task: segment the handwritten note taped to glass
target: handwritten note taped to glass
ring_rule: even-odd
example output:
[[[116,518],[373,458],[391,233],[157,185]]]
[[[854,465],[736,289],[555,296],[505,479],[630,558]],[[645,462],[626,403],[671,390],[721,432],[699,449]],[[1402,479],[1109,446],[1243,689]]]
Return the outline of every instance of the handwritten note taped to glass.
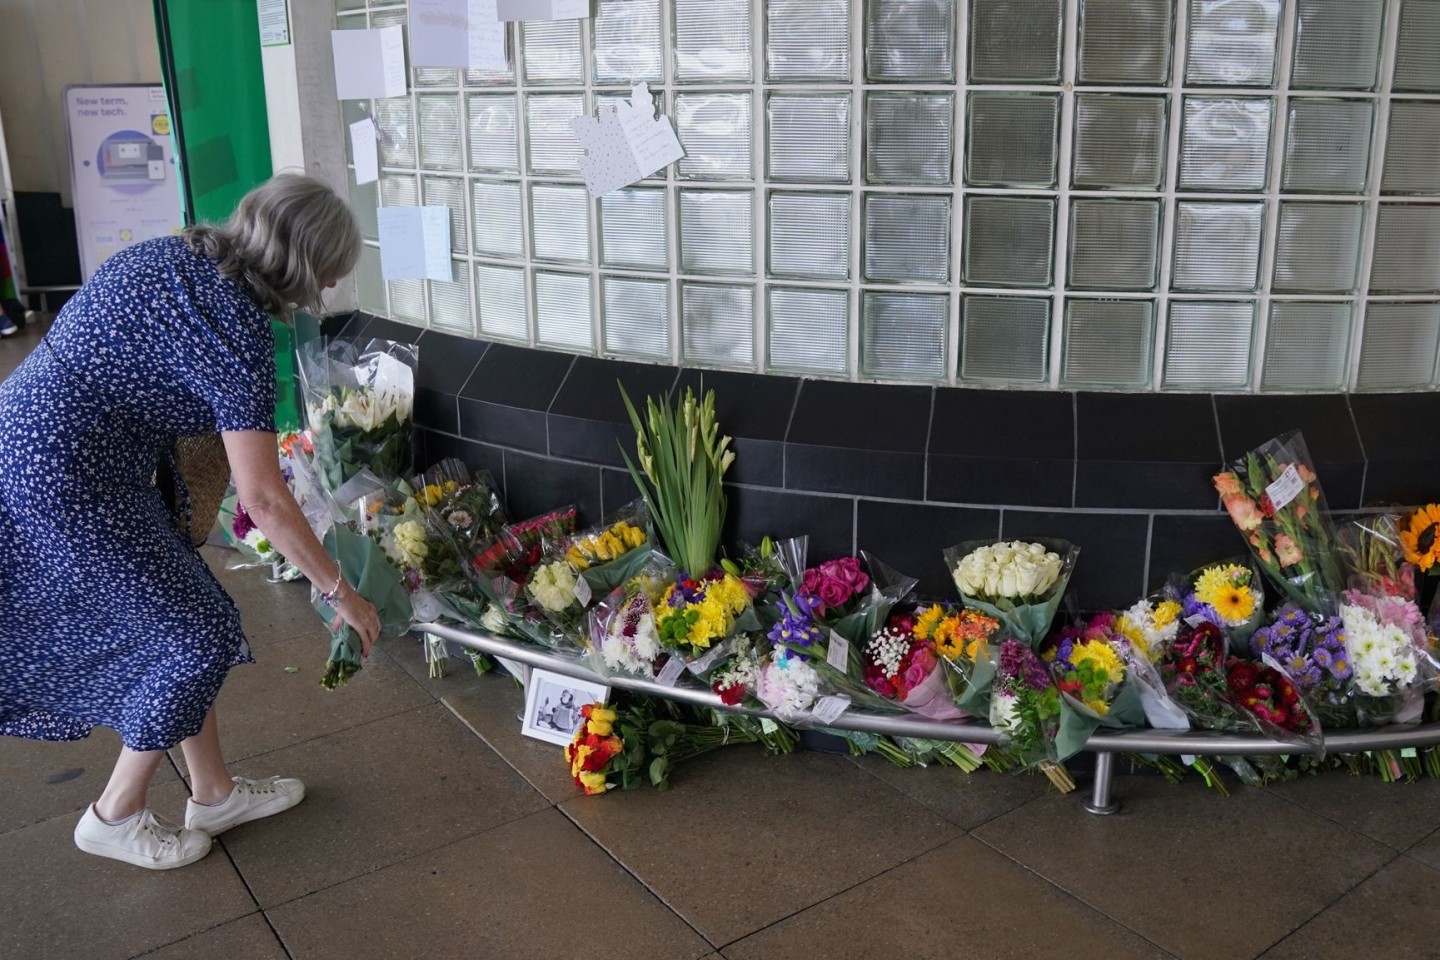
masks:
[[[453,278],[450,256],[450,209],[442,206],[423,207],[381,207],[378,212],[378,225],[382,276],[385,280],[410,279],[427,279],[451,282]]]
[[[349,126],[354,161],[356,184],[360,185],[376,181],[378,177],[377,132],[374,120],[369,117],[353,123]]]
[[[498,18],[503,21],[534,21],[578,19],[591,17],[591,0],[498,0]]]
[[[598,117],[584,116],[571,120],[571,129],[588,153],[578,161],[590,195],[598,197],[637,182],[685,156],[669,118],[665,116],[656,117],[653,98],[645,82],[633,86],[631,99],[600,111]]]
[[[507,26],[498,19],[497,0],[411,0],[409,11],[411,65],[478,69],[496,71],[507,70]]]
[[[403,27],[398,26],[372,30],[335,30],[331,32],[338,100],[403,97],[407,91]]]

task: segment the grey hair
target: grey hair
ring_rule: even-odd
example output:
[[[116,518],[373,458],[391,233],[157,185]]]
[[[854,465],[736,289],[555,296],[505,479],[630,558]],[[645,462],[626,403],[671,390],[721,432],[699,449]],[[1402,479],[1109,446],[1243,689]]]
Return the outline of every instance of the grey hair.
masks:
[[[228,220],[221,224],[199,224],[186,228],[183,234],[192,250],[216,261],[220,272],[244,286],[258,305],[268,313],[282,314],[292,306],[319,312],[325,286],[349,274],[358,260],[362,244],[360,229],[347,203],[322,181],[304,174],[282,173],[246,193]]]

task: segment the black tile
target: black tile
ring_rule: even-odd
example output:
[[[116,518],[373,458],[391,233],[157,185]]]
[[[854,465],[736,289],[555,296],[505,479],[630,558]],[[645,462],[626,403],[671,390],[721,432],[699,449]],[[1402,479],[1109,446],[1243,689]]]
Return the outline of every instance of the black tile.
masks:
[[[587,525],[597,523],[603,518],[599,468],[587,465],[539,457],[507,450],[504,455],[505,464],[506,502],[512,517],[519,519],[535,516],[550,510],[573,504],[578,508],[580,524]]]
[[[722,435],[734,437],[778,441],[784,441],[801,382],[794,378],[708,370],[683,370],[676,385],[675,396],[680,397],[686,387],[694,388],[698,397],[703,397],[703,391],[714,389],[716,400],[716,413]]]
[[[417,383],[430,389],[454,395],[458,394],[491,344],[487,341],[459,337],[431,330],[424,333],[419,346]]]
[[[792,490],[827,492],[918,501],[923,499],[926,463],[923,453],[908,453],[791,443],[786,444],[785,487]]]
[[[1350,395],[1349,399],[1366,457],[1371,460],[1396,461],[1415,458],[1416,454],[1440,449],[1440,393],[1365,394]]]
[[[640,416],[644,417],[645,399],[649,396],[668,396],[677,375],[676,368],[581,357],[577,359],[548,412],[550,455],[566,457],[590,463],[624,466],[621,445],[634,458],[635,431],[623,404],[617,381],[623,385]]]
[[[816,381],[805,381],[802,385],[787,439],[790,444],[895,452],[924,453],[927,445],[933,388]]]
[[[1227,514],[1218,514],[1213,516],[1185,516],[1155,515],[1153,523],[1147,584],[1147,590],[1156,590],[1173,574],[1186,575],[1204,565],[1247,554],[1248,547]]]
[[[731,545],[741,542],[756,544],[766,535],[778,540],[803,535],[809,535],[809,557],[811,562],[853,554],[854,501],[848,498],[819,496],[749,487],[727,485],[728,509],[722,542]]]
[[[362,334],[355,341],[362,349],[370,340],[379,339],[411,344],[417,344],[425,331],[412,325],[404,324],[382,317],[373,317],[365,327]]]
[[[456,397],[452,394],[439,392],[422,387],[417,387],[414,400],[414,421],[419,426],[453,434],[460,433],[456,402]]]
[[[1291,430],[1300,430],[1316,466],[1327,501],[1333,509],[1353,509],[1360,506],[1365,456],[1344,395],[1271,396],[1216,395],[1215,402],[1225,462],[1233,462],[1265,442]]]
[[[1002,428],[1006,448],[1019,448],[1029,457],[1052,460],[1072,460],[1075,452],[1074,411],[1074,394],[1037,391],[980,390],[940,388],[936,393],[929,452],[957,456],[973,456],[988,427]]]
[[[1355,394],[1349,398],[1368,462],[1362,501],[1368,505],[1417,505],[1435,500],[1440,487],[1440,418],[1440,395],[1432,393],[1408,393],[1404,394]],[[1323,474],[1321,480],[1329,497],[1329,484]]]
[[[628,471],[603,468],[600,470],[602,489],[602,507],[606,516],[640,497],[640,493]]]
[[[1116,515],[1004,510],[1000,536],[1006,540],[1038,538],[1064,539],[1081,548],[1079,558],[1069,586],[1081,611],[1124,608],[1134,603],[1145,588],[1145,556],[1149,517],[1144,515]]]
[[[322,336],[329,338],[352,338],[369,323],[370,316],[359,311],[354,311],[346,313],[332,314],[319,319],[319,329]]]
[[[1440,499],[1440,459],[1371,460],[1368,464],[1363,494],[1363,503],[1368,506],[1418,506]],[[1321,480],[1328,498],[1329,485],[1322,475]],[[1427,452],[1436,450],[1432,446]]]
[[[928,500],[978,504],[1023,505],[1068,507],[1072,505],[1075,442],[1073,394],[1030,391],[938,389],[929,445]],[[984,426],[1004,424],[1004,444],[979,442]]]
[[[1080,393],[1077,398],[1077,429],[1076,506],[1175,509],[1214,509],[1219,501],[1210,480],[1222,463],[1212,401],[1209,395],[1116,394]]]
[[[1064,507],[1071,507],[1074,487],[1074,458],[1052,459],[1012,457],[986,453],[973,456],[951,456],[932,453],[928,460],[927,500],[956,503]]]
[[[424,454],[423,465],[428,468],[447,458],[457,458],[474,472],[485,471],[489,473],[497,491],[504,497],[505,487],[503,451],[499,447],[474,442],[432,431],[422,431],[424,438]]]
[[[935,598],[953,598],[955,590],[943,559],[943,551],[954,544],[973,539],[992,539],[998,536],[1000,511],[860,499],[857,508],[857,547],[872,553],[896,569],[920,580],[918,590],[925,596]]]
[[[725,476],[726,481],[761,486],[782,487],[784,483],[784,469],[785,445],[778,441],[734,437],[730,446],[737,456]]]
[[[469,379],[460,391],[461,397],[517,408],[543,412],[548,410],[576,357],[544,350],[537,350],[496,343],[485,351]]]
[[[630,421],[623,404],[619,384],[623,385],[637,411],[643,416],[646,397],[651,396],[669,395],[679,372],[674,367],[583,357],[578,357],[548,412],[561,416],[592,420],[604,420],[628,425]]]
[[[462,397],[458,398],[459,416],[459,434],[471,439],[543,454],[548,452],[546,418],[543,411]]]

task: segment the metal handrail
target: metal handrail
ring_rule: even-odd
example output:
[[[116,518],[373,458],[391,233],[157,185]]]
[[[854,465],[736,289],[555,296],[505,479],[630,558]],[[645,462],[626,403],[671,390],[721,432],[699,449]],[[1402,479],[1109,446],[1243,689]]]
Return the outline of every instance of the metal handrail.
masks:
[[[489,634],[446,624],[432,622],[415,624],[415,628],[472,649],[570,677],[724,711],[773,718],[771,711],[726,705],[710,690],[678,685],[669,687],[653,680],[628,676],[600,676],[582,661],[570,660]],[[1188,755],[1291,755],[1307,752],[1303,745],[1270,739],[1258,734],[1238,734],[1199,730],[1146,730],[1110,731],[1092,733],[1083,749],[1102,754],[1121,753]],[[848,710],[827,727],[887,735],[994,745],[1004,739],[1002,732],[982,722],[929,720],[912,714],[884,715]],[[1413,726],[1391,726],[1324,734],[1323,750],[1333,753],[1353,753],[1379,749],[1416,748],[1440,744],[1440,722]]]

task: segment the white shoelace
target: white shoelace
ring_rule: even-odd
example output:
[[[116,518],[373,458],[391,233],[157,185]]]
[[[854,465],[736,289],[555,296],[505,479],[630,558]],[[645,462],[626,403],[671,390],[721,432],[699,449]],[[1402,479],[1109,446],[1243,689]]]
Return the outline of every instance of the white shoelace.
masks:
[[[235,778],[237,789],[248,793],[257,794],[263,793],[267,794],[277,792],[276,782],[280,777],[271,777],[259,780],[245,778]]]
[[[150,834],[163,844],[173,844],[178,842],[180,828],[147,809],[140,814],[138,825],[139,829]]]

